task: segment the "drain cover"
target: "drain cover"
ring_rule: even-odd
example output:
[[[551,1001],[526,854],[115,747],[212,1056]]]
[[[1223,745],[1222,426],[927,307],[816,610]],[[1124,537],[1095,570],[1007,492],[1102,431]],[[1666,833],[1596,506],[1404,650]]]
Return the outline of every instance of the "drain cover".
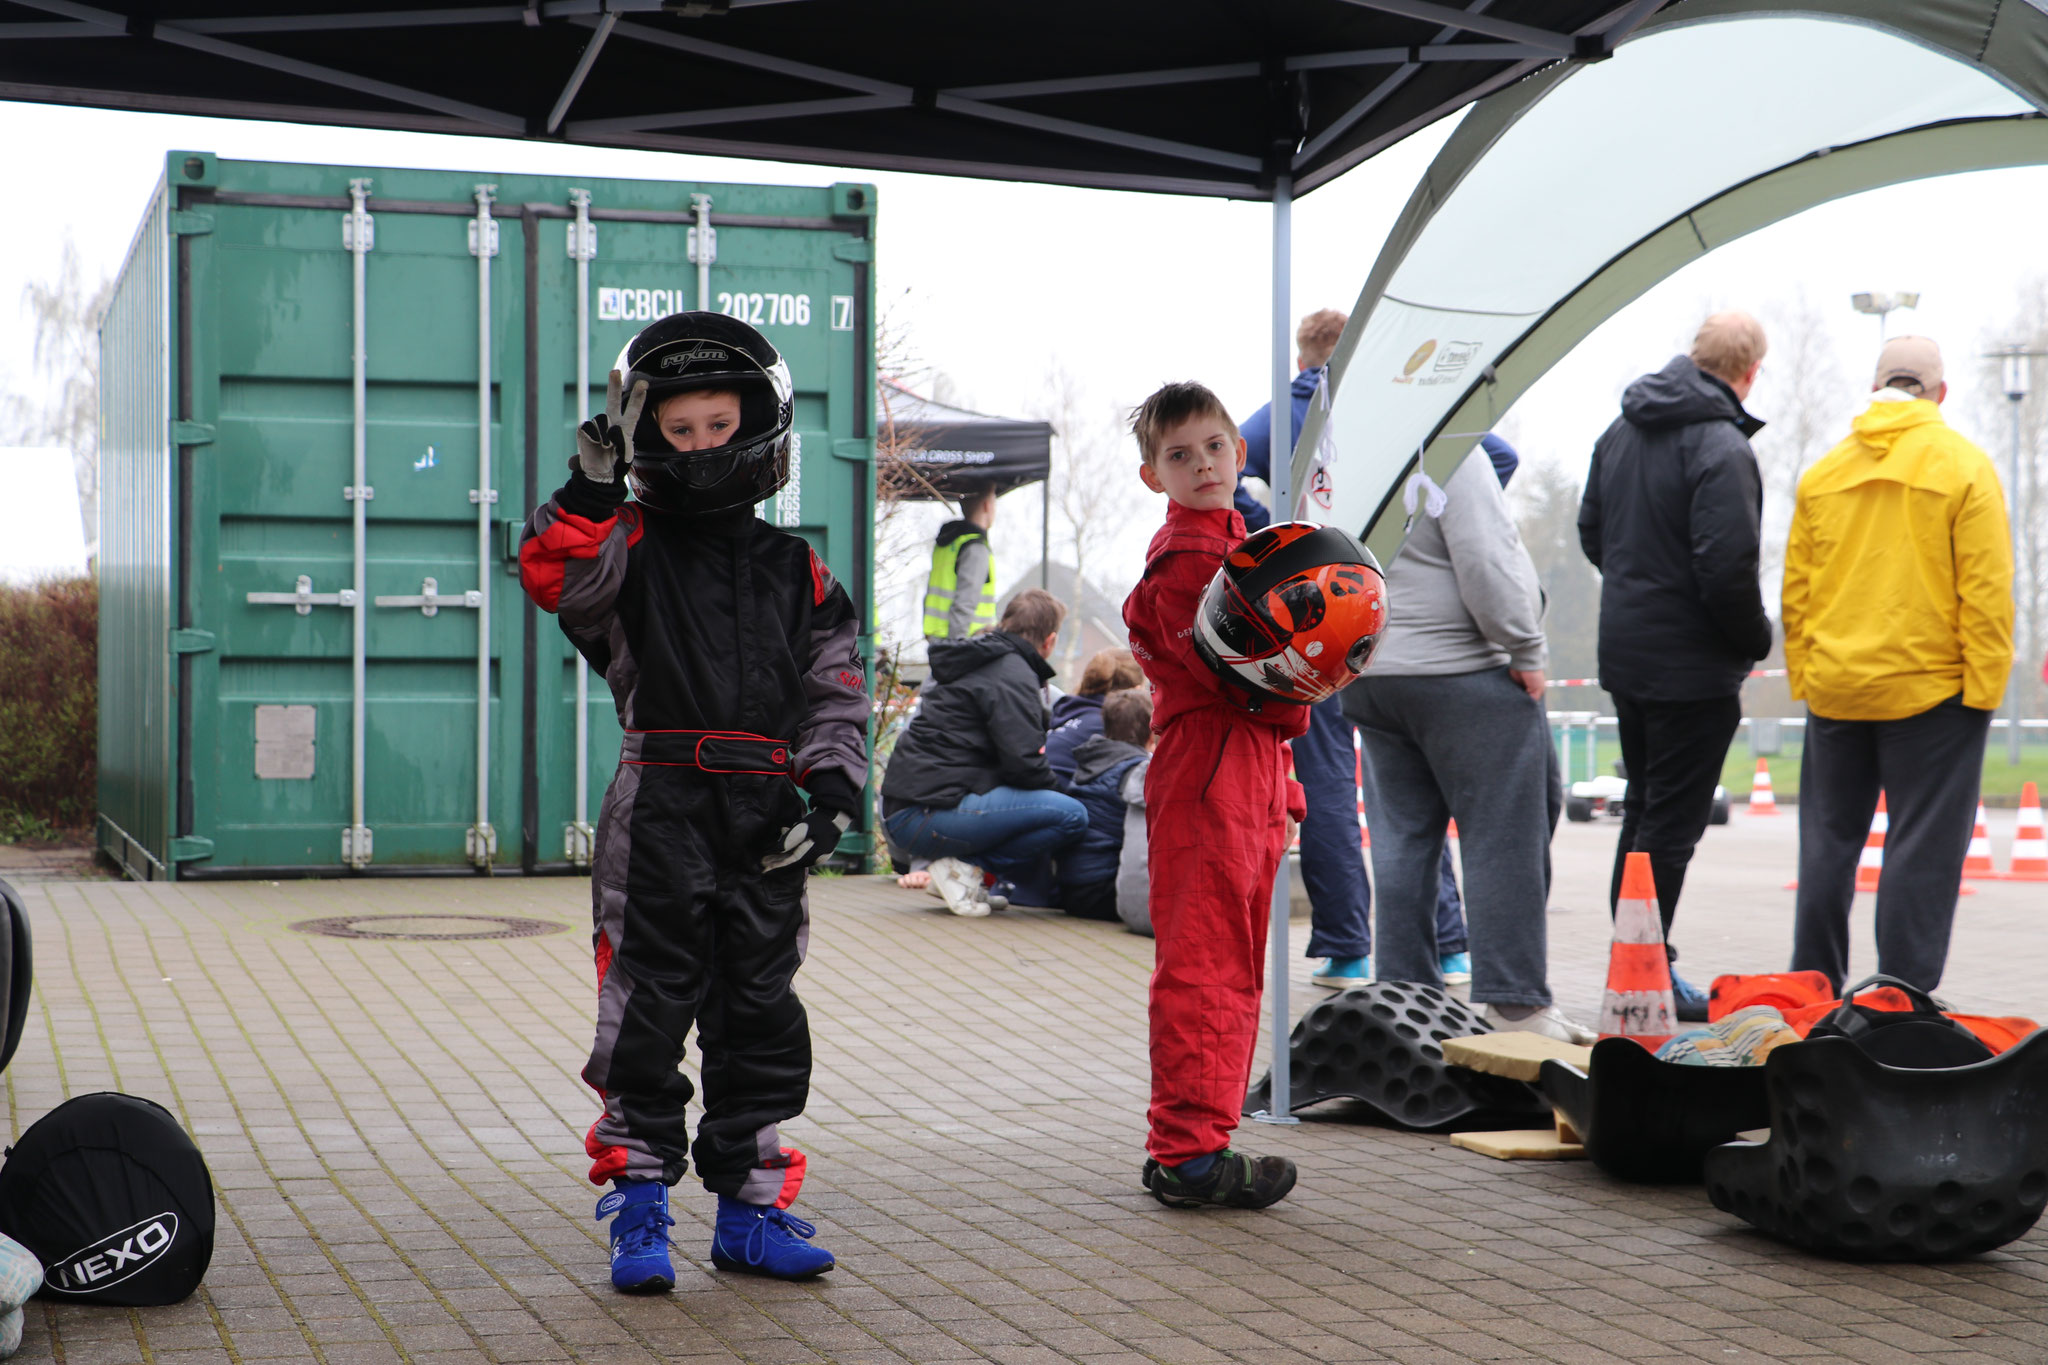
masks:
[[[326,917],[299,921],[289,927],[300,932],[347,939],[378,940],[439,941],[521,938],[562,932],[568,926],[555,922],[505,916],[460,914],[423,914]]]

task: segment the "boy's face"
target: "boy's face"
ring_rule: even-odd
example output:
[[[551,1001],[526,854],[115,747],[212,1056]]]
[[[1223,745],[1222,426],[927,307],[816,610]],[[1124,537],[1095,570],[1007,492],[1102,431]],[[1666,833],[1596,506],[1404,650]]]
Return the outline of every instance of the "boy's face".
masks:
[[[674,450],[686,452],[710,449],[726,445],[732,438],[740,423],[740,401],[737,394],[713,390],[683,392],[668,398],[659,409],[658,424],[663,437]]]
[[[1165,493],[1172,501],[1195,510],[1217,510],[1231,508],[1239,472],[1245,463],[1246,449],[1243,439],[1233,435],[1224,418],[1213,414],[1198,414],[1164,431],[1154,457],[1140,466],[1141,479],[1151,491]]]

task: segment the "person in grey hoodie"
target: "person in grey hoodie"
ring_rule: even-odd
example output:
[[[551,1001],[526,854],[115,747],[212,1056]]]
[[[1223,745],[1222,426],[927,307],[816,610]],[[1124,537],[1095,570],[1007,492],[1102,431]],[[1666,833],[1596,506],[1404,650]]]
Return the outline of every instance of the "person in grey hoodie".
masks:
[[[1405,543],[1386,573],[1391,618],[1368,672],[1340,695],[1361,736],[1377,895],[1376,978],[1442,987],[1436,928],[1438,869],[1449,818],[1459,825],[1473,973],[1470,995],[1493,1029],[1529,1031],[1587,1044],[1594,1036],[1555,1008],[1547,983],[1546,903],[1551,873],[1549,846],[1563,799],[1544,706],[1546,650],[1539,581],[1489,459],[1467,457],[1441,490],[1419,476],[1410,489],[1422,495]]]

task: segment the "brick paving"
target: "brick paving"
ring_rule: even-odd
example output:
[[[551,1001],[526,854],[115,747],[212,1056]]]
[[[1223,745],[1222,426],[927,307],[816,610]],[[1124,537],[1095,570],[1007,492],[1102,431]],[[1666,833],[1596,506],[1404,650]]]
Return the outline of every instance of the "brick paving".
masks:
[[[1620,1186],[1586,1164],[1501,1163],[1330,1112],[1294,1128],[1247,1127],[1246,1141],[1302,1163],[1296,1194],[1269,1213],[1165,1211],[1140,1190],[1144,985],[1151,945],[1116,929],[1028,911],[963,922],[880,879],[815,880],[812,958],[799,980],[819,1049],[811,1110],[785,1130],[813,1159],[802,1207],[842,1264],[820,1283],[784,1286],[708,1269],[709,1198],[690,1181],[678,1190],[679,1285],[671,1297],[634,1300],[610,1292],[580,1144],[596,1104],[578,1079],[592,1003],[583,882],[515,878],[147,884],[22,878],[37,930],[38,989],[27,1037],[4,1082],[12,1133],[71,1093],[114,1087],[163,1101],[195,1133],[219,1184],[218,1251],[204,1287],[182,1306],[133,1311],[32,1304],[23,1360],[95,1365],[311,1359],[339,1365],[416,1361],[1113,1362],[1713,1362],[2040,1362],[2048,1359],[2048,1229],[1973,1262],[1931,1267],[1836,1264],[1780,1247],[1712,1208],[1699,1190]],[[1689,884],[1680,937],[1692,975],[1783,965],[1794,820],[1747,822],[1711,832]],[[2040,1013],[2044,888],[1990,883],[1964,902],[1946,994],[1983,1010]],[[1605,956],[1603,897],[1612,825],[1562,828],[1552,914],[1553,984],[1568,1007],[1590,1010]],[[551,936],[489,941],[391,942],[309,937],[288,927],[308,917],[387,915],[515,915],[563,925]],[[1295,1009],[1321,996],[1295,970]]]

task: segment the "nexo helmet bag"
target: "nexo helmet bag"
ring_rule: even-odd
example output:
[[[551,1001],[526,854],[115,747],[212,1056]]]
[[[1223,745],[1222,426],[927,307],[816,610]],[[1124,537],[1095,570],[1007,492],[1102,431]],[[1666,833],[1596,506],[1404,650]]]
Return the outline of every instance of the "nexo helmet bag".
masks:
[[[1288,521],[1261,529],[1229,553],[1204,593],[1197,612],[1193,642],[1198,656],[1224,681],[1248,693],[1299,703],[1321,702],[1347,685],[1366,669],[1387,621],[1385,581],[1376,560],[1355,538],[1336,528]]]
[[[195,1144],[166,1109],[146,1099],[103,1091],[73,1098],[30,1126],[10,1150],[0,1172],[0,1230],[29,1249],[45,1265],[44,1298],[116,1306],[153,1306],[179,1302],[194,1292],[211,1261],[215,1223],[213,1188],[208,1170]]]

